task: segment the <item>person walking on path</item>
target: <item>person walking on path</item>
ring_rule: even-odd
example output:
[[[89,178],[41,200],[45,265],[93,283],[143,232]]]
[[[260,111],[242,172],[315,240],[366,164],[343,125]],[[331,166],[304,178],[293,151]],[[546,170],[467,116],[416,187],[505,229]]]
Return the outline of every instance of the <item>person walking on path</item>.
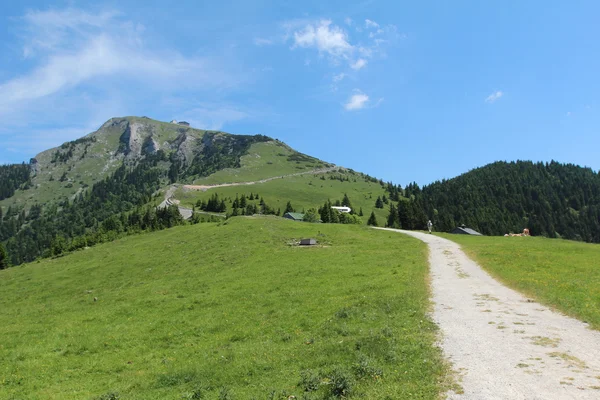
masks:
[[[428,230],[431,235],[432,232],[432,228],[433,224],[432,224],[431,220],[428,220],[427,225]]]

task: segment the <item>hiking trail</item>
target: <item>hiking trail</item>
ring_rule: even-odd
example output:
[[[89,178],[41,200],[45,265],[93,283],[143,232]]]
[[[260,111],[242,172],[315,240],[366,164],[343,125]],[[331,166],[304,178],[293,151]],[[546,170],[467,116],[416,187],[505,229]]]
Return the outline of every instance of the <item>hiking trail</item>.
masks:
[[[441,329],[440,344],[445,355],[452,363],[464,392],[463,394],[448,392],[448,399],[476,400],[487,399],[600,399],[600,332],[589,329],[587,324],[554,311],[501,284],[465,255],[458,244],[446,239],[424,233],[383,228],[377,228],[409,235],[428,244],[433,302],[433,319]]]

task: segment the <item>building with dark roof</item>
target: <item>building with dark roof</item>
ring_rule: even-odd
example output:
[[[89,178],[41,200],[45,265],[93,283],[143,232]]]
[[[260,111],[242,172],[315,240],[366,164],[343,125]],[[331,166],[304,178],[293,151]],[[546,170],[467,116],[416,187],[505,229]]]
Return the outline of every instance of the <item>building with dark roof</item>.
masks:
[[[303,213],[289,212],[288,212],[283,215],[283,218],[290,219],[296,221],[303,221],[304,215]]]
[[[467,228],[464,224],[458,227],[457,227],[450,232],[450,233],[455,234],[466,234],[470,235],[483,236],[482,234],[470,228]]]

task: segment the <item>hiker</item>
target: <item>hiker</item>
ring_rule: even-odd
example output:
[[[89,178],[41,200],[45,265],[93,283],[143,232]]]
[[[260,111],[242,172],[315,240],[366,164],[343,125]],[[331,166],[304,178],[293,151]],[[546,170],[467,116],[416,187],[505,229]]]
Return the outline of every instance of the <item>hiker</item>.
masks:
[[[428,220],[427,225],[428,230],[431,235],[432,232],[432,228],[433,224],[432,224],[431,220]]]

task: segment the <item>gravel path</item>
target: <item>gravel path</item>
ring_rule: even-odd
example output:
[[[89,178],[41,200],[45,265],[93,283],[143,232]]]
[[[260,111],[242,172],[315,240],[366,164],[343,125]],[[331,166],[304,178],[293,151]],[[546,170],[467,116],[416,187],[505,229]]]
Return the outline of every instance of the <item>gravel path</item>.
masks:
[[[458,244],[436,236],[423,233],[394,230],[422,240],[429,245],[430,255],[431,281],[434,305],[433,318],[442,331],[441,345],[445,354],[452,363],[465,394],[448,393],[448,399],[478,400],[490,399],[600,399],[600,332],[589,329],[586,324],[556,312],[504,286],[490,276],[464,254]]]
[[[248,182],[228,183],[209,185],[183,185],[184,190],[198,190],[205,191],[209,189],[224,187],[237,186],[252,185],[260,183],[265,183],[277,179],[312,174],[326,173],[335,170],[342,169],[342,167],[334,166],[334,167],[318,169],[291,174],[267,178],[261,180]]]

